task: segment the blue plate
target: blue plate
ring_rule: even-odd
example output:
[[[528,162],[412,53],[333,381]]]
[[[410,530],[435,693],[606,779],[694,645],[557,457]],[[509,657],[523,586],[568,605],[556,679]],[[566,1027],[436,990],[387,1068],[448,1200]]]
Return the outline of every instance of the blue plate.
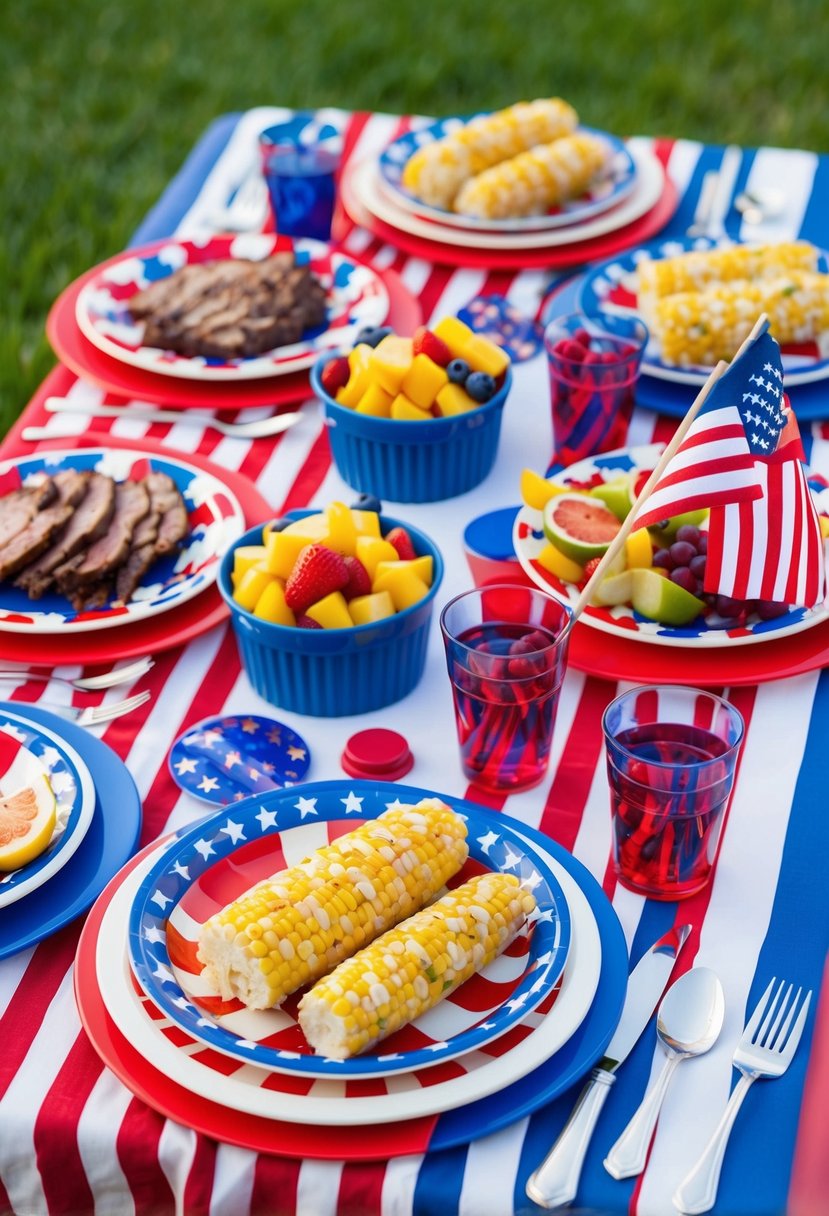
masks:
[[[310,751],[305,741],[287,726],[273,719],[252,715],[238,715],[204,719],[180,736],[173,745],[168,762],[171,775],[178,786],[195,797],[212,804],[224,806],[273,789],[293,786],[303,779],[310,765]]]
[[[141,824],[141,801],[134,782],[126,767],[111,749],[81,728],[35,706],[1,703],[0,713],[10,712],[58,734],[77,753],[88,768],[97,793],[96,806],[89,829],[73,857],[49,882],[31,893],[9,914],[0,916],[0,959],[16,954],[53,934],[87,910],[113,876],[135,851]]]
[[[456,1057],[490,1042],[527,1015],[552,989],[563,971],[570,940],[570,916],[561,888],[549,868],[511,826],[508,819],[456,798],[445,799],[467,820],[470,857],[488,869],[516,874],[533,894],[538,907],[531,918],[528,950],[519,978],[502,1004],[447,1041],[435,1035],[425,1048],[395,1052],[391,1043],[378,1045],[378,1052],[346,1061],[336,1061],[267,1044],[275,1028],[267,1019],[258,1035],[251,1011],[230,1016],[244,1019],[244,1030],[235,1034],[186,997],[173,972],[167,941],[168,921],[186,941],[188,954],[195,947],[188,934],[198,935],[187,917],[178,925],[175,908],[191,887],[221,859],[231,857],[245,846],[312,822],[314,826],[328,821],[372,819],[399,801],[416,802],[430,792],[386,783],[331,781],[304,785],[301,790],[280,790],[236,805],[230,814],[217,814],[192,828],[156,862],[139,889],[131,911],[129,941],[132,963],[139,982],[158,1007],[195,1038],[231,1056],[263,1068],[331,1078],[380,1076],[427,1066]],[[288,1020],[284,1009],[265,1016]],[[425,1018],[419,1024],[428,1035]]]
[[[77,752],[67,746],[59,734],[36,725],[20,713],[0,712],[0,730],[15,737],[23,747],[37,759],[40,772],[45,768],[55,798],[58,822],[63,823],[63,830],[46,849],[29,863],[19,869],[0,876],[0,907],[11,904],[49,881],[66,864],[77,850],[90,826],[95,806],[95,789],[89,771]]]
[[[583,127],[578,128],[579,133],[600,136],[612,149],[606,170],[588,193],[542,215],[496,219],[479,218],[460,214],[427,204],[403,184],[403,171],[408,160],[420,148],[455,132],[478,114],[464,117],[448,117],[404,133],[389,144],[380,155],[378,165],[381,183],[388,195],[406,210],[456,227],[494,232],[540,231],[578,224],[613,207],[631,192],[636,182],[636,166],[623,141],[607,132]]]

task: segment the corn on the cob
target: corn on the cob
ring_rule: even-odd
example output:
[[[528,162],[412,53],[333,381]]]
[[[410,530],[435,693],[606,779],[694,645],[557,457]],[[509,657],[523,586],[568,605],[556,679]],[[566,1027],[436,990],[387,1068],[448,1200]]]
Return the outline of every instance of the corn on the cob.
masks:
[[[829,276],[797,271],[776,279],[760,279],[754,282],[738,281],[697,292],[677,293],[655,301],[648,319],[654,336],[659,343],[661,356],[665,362],[685,366],[692,364],[713,365],[720,359],[731,359],[761,313],[768,313],[772,335],[781,343],[808,342],[829,330]]]
[[[465,183],[456,197],[454,208],[457,213],[476,217],[495,219],[542,214],[551,207],[581,195],[609,158],[609,146],[604,140],[589,134],[573,134],[533,148],[482,172]]]
[[[485,169],[538,144],[544,144],[572,132],[578,123],[576,111],[561,99],[554,98],[518,103],[501,111],[473,119],[456,132],[422,147],[411,156],[404,167],[402,179],[404,186],[430,205],[450,209],[457,193],[465,181]]]
[[[236,997],[252,1009],[276,1007],[290,993],[322,976],[346,958],[429,901],[462,866],[468,854],[464,820],[436,798],[413,806],[394,808],[323,847],[302,862],[259,883],[239,899],[210,918],[201,929],[198,957],[224,1000]]]
[[[655,299],[675,293],[701,290],[710,284],[735,280],[751,280],[761,277],[775,277],[792,270],[813,271],[817,269],[817,252],[814,246],[803,241],[687,252],[671,258],[645,260],[640,263],[637,272],[639,297]]]
[[[335,1059],[345,1059],[361,1052],[423,1014],[496,957],[511,943],[536,905],[533,896],[522,889],[513,875],[491,873],[475,877],[380,937],[372,945],[345,961],[304,995],[299,1006],[299,1024],[316,1053]]]

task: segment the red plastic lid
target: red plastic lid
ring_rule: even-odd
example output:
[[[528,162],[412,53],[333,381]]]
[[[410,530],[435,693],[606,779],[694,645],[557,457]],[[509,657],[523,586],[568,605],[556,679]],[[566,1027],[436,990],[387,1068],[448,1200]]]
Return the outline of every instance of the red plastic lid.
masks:
[[[414,764],[414,759],[406,739],[398,733],[388,729],[374,728],[358,732],[349,739],[341,758],[342,768],[353,778],[396,780],[408,773]]]

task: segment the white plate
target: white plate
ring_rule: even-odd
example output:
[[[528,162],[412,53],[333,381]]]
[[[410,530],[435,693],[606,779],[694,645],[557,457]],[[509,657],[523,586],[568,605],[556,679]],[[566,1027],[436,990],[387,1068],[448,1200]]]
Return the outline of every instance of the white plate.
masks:
[[[631,605],[625,604],[607,608],[589,605],[579,617],[582,623],[624,639],[656,644],[696,648],[734,647],[776,640],[813,627],[829,618],[829,608],[825,605],[812,609],[796,607],[770,622],[757,620],[738,629],[697,621],[683,627],[674,627],[649,620],[635,613]],[[542,513],[524,505],[517,514],[513,530],[513,544],[522,568],[537,586],[572,605],[578,601],[582,588],[564,582],[541,567],[535,559],[547,543],[542,528]],[[597,475],[607,482],[627,470],[649,471],[654,468],[664,448],[664,444],[651,444],[591,457],[571,465],[549,479],[557,484],[589,483]],[[819,511],[829,514],[829,489],[813,487],[813,493]]]
[[[344,1082],[316,1080],[306,1095],[279,1091],[278,1085],[295,1086],[295,1078],[239,1064],[236,1072],[219,1071],[200,1062],[199,1055],[211,1055],[168,1020],[157,1020],[157,1011],[148,997],[141,1001],[132,982],[126,947],[131,906],[142,881],[165,848],[158,848],[124,880],[103,917],[96,950],[98,981],[103,1003],[123,1034],[148,1062],[191,1092],[243,1112],[286,1121],[328,1126],[343,1126],[397,1121],[440,1113],[492,1094],[531,1072],[563,1046],[580,1026],[595,996],[601,968],[601,944],[598,929],[587,900],[572,877],[550,854],[533,844],[561,884],[571,915],[573,938],[560,991],[550,1013],[533,1012],[524,1023],[533,1031],[501,1057],[480,1051],[464,1057],[466,1074],[422,1087],[411,1073],[384,1079],[385,1093],[346,1098]],[[360,1083],[351,1081],[348,1088],[353,1091]]]
[[[352,210],[349,194],[358,206],[385,223],[405,233],[446,244],[471,248],[509,251],[569,247],[627,226],[652,209],[663,193],[665,186],[665,172],[659,159],[649,150],[633,147],[630,151],[636,165],[636,184],[632,192],[617,206],[605,213],[578,225],[546,232],[493,235],[460,230],[419,218],[406,212],[386,198],[380,190],[376,161],[366,160],[344,175],[343,184],[348,209]]]

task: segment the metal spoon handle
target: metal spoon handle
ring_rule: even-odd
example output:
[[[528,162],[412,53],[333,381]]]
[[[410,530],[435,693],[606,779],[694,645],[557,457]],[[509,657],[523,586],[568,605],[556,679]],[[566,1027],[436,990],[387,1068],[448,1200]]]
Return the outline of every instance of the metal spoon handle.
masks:
[[[604,1163],[605,1168],[616,1180],[639,1175],[644,1168],[650,1142],[660,1109],[675,1069],[684,1056],[672,1053],[667,1057],[656,1081],[646,1095],[625,1129],[611,1149]]]

